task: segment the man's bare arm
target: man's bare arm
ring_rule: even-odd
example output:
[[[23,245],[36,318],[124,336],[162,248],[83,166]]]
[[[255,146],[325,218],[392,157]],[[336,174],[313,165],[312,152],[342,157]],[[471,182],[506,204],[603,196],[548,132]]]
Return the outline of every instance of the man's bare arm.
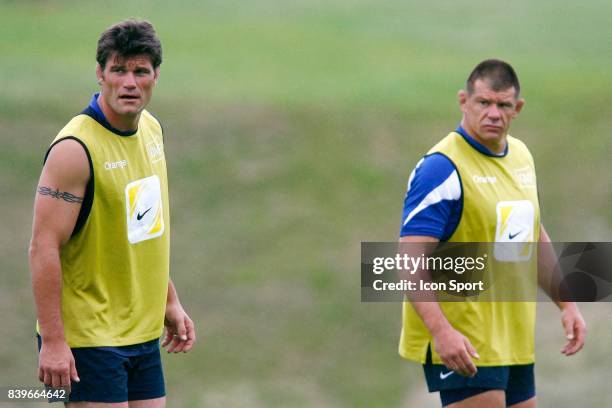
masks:
[[[60,259],[60,250],[70,237],[75,225],[79,213],[87,182],[90,176],[88,159],[82,146],[74,140],[67,139],[54,146],[47,159],[40,178],[35,199],[32,237],[30,246],[29,255],[33,291],[42,342],[39,366],[39,374],[40,380],[55,387],[69,386],[71,377],[74,381],[78,379],[71,352],[66,343],[61,312],[62,273]]]
[[[434,339],[434,346],[437,353],[448,368],[464,376],[472,376],[476,374],[477,369],[470,356],[475,358],[479,358],[478,354],[470,342],[465,336],[455,329],[452,326],[445,316],[438,302],[432,299],[432,301],[426,302],[420,302],[412,301],[411,303],[417,313],[421,318]],[[400,238],[400,243],[410,243],[411,251],[415,252],[416,256],[423,254],[427,255],[428,245],[440,241],[436,238],[425,236],[407,236]],[[418,247],[420,242],[422,246]],[[418,271],[422,273],[427,271]]]
[[[540,225],[540,238],[538,246],[538,281],[540,286],[552,299],[561,311],[561,318],[566,337],[568,341],[561,351],[564,355],[569,356],[574,354],[581,350],[584,344],[587,330],[586,324],[576,303],[572,301],[564,301],[559,298],[559,291],[562,278],[557,256],[550,239],[543,225]]]

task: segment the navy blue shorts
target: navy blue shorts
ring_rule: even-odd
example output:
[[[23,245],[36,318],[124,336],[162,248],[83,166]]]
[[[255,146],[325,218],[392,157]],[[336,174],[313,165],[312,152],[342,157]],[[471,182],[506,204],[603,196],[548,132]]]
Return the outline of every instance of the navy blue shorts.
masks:
[[[112,403],[159,398],[165,396],[164,380],[159,348],[159,339],[139,344],[119,347],[93,347],[71,348],[73,353],[80,382],[71,381],[71,389],[69,401],[74,402],[80,401]],[[41,338],[37,335],[39,351],[41,346]]]
[[[430,392],[439,391],[443,407],[487,391],[498,389],[505,391],[506,405],[509,406],[529,399],[535,396],[535,387],[534,364],[505,366],[479,367],[477,374],[473,377],[464,377],[448,369],[443,364],[432,364],[430,351],[428,351],[427,362],[423,366],[427,385]]]

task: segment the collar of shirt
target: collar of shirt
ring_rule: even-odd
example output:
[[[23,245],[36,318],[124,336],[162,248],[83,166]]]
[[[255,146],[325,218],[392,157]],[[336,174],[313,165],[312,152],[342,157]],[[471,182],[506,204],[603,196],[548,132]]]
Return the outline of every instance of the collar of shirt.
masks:
[[[505,157],[508,152],[508,144],[507,142],[503,153],[499,154],[494,153],[467,133],[460,124],[455,131],[461,135],[471,146],[481,153],[491,157]]]

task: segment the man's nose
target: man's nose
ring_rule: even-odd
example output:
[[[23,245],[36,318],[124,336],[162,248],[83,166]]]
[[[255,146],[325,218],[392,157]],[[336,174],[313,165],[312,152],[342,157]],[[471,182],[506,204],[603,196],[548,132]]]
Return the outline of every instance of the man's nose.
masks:
[[[487,116],[491,119],[498,119],[501,117],[501,113],[499,108],[495,104],[491,104],[489,107],[489,109],[487,111]]]
[[[135,75],[131,72],[127,72],[124,78],[123,86],[127,88],[132,89],[136,87]]]

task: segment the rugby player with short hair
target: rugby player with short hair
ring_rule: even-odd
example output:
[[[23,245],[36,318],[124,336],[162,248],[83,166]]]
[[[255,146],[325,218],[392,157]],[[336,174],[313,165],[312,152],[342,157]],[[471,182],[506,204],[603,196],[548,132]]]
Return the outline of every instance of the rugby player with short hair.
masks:
[[[508,134],[511,121],[519,114],[525,103],[520,96],[519,80],[513,68],[507,62],[491,59],[479,63],[469,76],[465,89],[459,91],[458,96],[462,117],[460,125],[431,149],[418,163],[410,176],[404,206],[399,242],[540,242],[550,249],[550,240],[541,222],[533,158],[524,143]],[[496,408],[500,407],[531,408],[536,406],[534,371],[534,331],[536,311],[534,302],[412,302],[403,303],[403,322],[399,350],[401,357],[422,363],[429,392],[439,391],[442,405],[455,408],[474,407]],[[558,301],[563,326],[568,341],[561,351],[569,357],[583,348],[586,331],[585,323],[575,303]],[[549,258],[554,257],[554,251],[544,251]],[[554,259],[544,259],[549,265]]]
[[[39,349],[39,378],[46,386],[71,388],[69,407],[165,407],[165,390],[158,340],[166,327],[166,336],[162,344],[170,352],[188,352],[196,340],[194,325],[182,306],[169,275],[170,222],[167,178],[162,129],[158,120],[145,110],[158,79],[162,55],[161,44],[150,22],[130,19],[114,25],[103,32],[98,41],[96,74],[101,91],[93,96],[87,107],[61,130],[47,151],[35,199],[32,239],[29,254],[33,291],[38,319],[37,326]]]

